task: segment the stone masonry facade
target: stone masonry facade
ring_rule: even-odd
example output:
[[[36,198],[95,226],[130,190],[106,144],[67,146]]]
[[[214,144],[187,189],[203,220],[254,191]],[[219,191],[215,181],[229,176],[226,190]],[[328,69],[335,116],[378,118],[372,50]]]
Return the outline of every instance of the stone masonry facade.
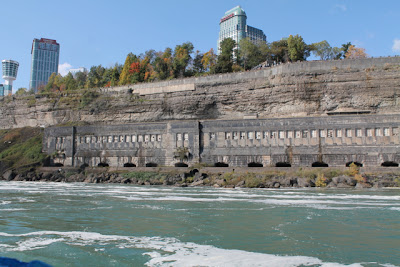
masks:
[[[345,166],[353,162],[365,166],[397,165],[400,161],[400,118],[398,114],[370,115],[341,115],[310,117],[228,120],[198,120],[159,122],[113,125],[62,127],[50,127],[45,129],[43,144],[43,151],[52,156],[50,165],[79,166],[85,164],[89,166],[141,167],[146,166],[177,166],[184,164],[191,166],[197,163],[218,166],[336,166]]]

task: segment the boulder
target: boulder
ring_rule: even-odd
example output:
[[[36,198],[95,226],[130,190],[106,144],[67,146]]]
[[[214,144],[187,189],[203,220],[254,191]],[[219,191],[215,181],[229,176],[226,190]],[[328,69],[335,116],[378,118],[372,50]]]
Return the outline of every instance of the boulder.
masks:
[[[8,171],[4,172],[2,176],[4,180],[10,181],[14,179],[16,175],[13,170],[6,170]]]
[[[300,187],[311,187],[310,180],[306,178],[297,178],[297,185]]]
[[[364,183],[358,182],[355,187],[356,189],[367,188],[371,188],[372,186],[372,185],[368,183]]]
[[[204,181],[203,180],[199,180],[194,182],[189,186],[199,186],[204,185]]]
[[[239,182],[234,186],[237,187],[244,187],[245,185],[245,181],[243,180]]]

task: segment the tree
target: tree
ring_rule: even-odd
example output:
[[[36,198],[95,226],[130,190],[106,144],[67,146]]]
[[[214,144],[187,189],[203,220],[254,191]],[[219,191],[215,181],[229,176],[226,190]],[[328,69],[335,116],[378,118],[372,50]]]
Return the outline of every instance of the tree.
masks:
[[[168,79],[173,77],[173,71],[172,60],[173,62],[172,55],[172,50],[171,48],[167,48],[163,51],[165,52],[160,52],[156,53],[156,56],[153,64],[155,72],[156,72],[156,76],[159,80],[163,80]]]
[[[43,89],[43,91],[47,92],[56,91],[61,91],[60,88],[62,84],[62,79],[63,79],[61,75],[60,74],[52,73],[49,78],[48,82]]]
[[[173,63],[174,75],[176,78],[180,78],[184,77],[186,69],[191,59],[191,55],[193,51],[194,47],[192,43],[190,42],[186,42],[181,45],[177,45],[175,48],[173,58]]]
[[[77,89],[81,89],[84,88],[85,84],[86,84],[87,76],[88,73],[86,72],[77,72],[75,75],[75,80],[77,84]]]
[[[331,47],[329,43],[325,40],[320,42],[312,44],[313,47],[312,52],[314,55],[320,57],[321,60],[325,60],[340,59],[342,55],[342,51],[340,48],[336,47]]]
[[[68,90],[76,90],[78,88],[77,83],[74,78],[72,74],[69,72],[62,80],[62,84],[63,84],[65,88],[63,89]]]
[[[204,72],[205,70],[205,69],[202,63],[204,55],[204,54],[197,50],[194,57],[193,62],[193,70],[195,74],[199,74]]]
[[[229,38],[225,38],[220,44],[221,48],[221,52],[218,57],[214,70],[215,73],[223,73],[232,72],[233,63],[233,59],[234,47],[236,46],[236,42],[233,39]]]
[[[15,95],[19,96],[24,95],[28,93],[27,88],[24,88],[22,87],[18,89],[15,93]]]
[[[124,85],[130,83],[131,77],[131,73],[129,72],[131,65],[134,61],[137,61],[137,56],[132,53],[129,53],[127,56],[123,67],[119,78],[119,85]]]
[[[238,53],[239,61],[241,65],[246,70],[251,69],[256,66],[265,61],[270,55],[270,50],[267,43],[266,43],[262,41],[255,43],[251,42],[249,38],[243,38],[239,43],[239,49]]]
[[[349,43],[342,44],[342,48],[341,48],[343,52],[342,53],[342,57],[345,58],[346,58],[346,55],[350,46],[352,46],[351,42],[347,42]]]
[[[303,39],[300,35],[290,35],[287,40],[288,47],[289,57],[292,62],[299,61],[304,61],[310,54],[311,47],[306,44]]]
[[[203,65],[204,70],[210,72],[214,67],[217,61],[217,55],[215,54],[213,49],[211,48],[208,52],[204,53],[203,57],[201,61]]]
[[[357,48],[353,45],[351,45],[348,49],[346,55],[345,53],[345,58],[352,59],[368,58],[368,54],[366,53],[364,48]]]
[[[96,88],[101,87],[105,85],[104,83],[103,76],[106,70],[105,68],[100,65],[98,66],[93,66],[91,67],[87,77],[87,79],[85,87],[88,88]]]
[[[278,41],[275,41],[271,43],[271,58],[276,62],[282,62],[284,63],[289,61],[289,55],[287,38],[284,38]]]

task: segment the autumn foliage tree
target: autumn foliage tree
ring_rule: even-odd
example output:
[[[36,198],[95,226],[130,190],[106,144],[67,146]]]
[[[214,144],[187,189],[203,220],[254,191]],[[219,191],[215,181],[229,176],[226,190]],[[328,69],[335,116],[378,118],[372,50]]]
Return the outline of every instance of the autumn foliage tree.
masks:
[[[352,59],[368,58],[369,57],[364,48],[358,48],[353,45],[351,45],[348,49],[346,55],[345,53],[345,58]]]

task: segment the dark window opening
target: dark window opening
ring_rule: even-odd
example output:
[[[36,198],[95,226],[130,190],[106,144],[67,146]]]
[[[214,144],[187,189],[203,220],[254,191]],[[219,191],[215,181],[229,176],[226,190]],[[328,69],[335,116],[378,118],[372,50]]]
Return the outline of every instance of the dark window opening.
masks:
[[[124,167],[136,167],[136,165],[132,163],[128,163],[130,162],[126,163],[125,162]]]
[[[357,167],[363,167],[363,164],[358,162],[355,162],[351,161],[353,162],[348,162],[346,163],[346,167],[350,167],[350,165],[354,163]]]
[[[152,162],[148,163],[144,166],[147,167],[155,167],[159,166],[155,163],[150,163]]]
[[[388,162],[384,162],[380,165],[383,167],[399,167],[399,163],[398,163],[391,161],[386,161]]]
[[[291,167],[291,164],[287,162],[279,162],[275,164],[275,167]]]
[[[181,162],[177,162],[179,163],[175,163],[175,167],[188,167],[188,164]]]
[[[313,164],[312,162],[312,167],[327,167],[330,166],[326,163],[322,162],[314,162]]]
[[[62,167],[65,166],[61,163],[54,163],[54,167]]]
[[[248,167],[263,167],[263,164],[255,162],[250,162],[252,163],[248,163]]]
[[[102,162],[101,162],[96,166],[101,167],[109,167],[109,164]]]
[[[218,162],[214,164],[214,167],[229,167],[229,164],[222,162]]]

